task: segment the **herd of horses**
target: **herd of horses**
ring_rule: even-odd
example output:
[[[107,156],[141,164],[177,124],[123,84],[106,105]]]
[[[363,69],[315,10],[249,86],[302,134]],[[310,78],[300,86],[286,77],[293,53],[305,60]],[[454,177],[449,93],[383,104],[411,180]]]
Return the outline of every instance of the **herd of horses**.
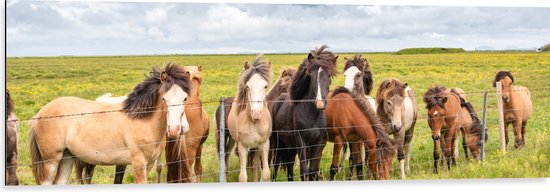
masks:
[[[225,154],[226,170],[229,170],[229,158],[235,146],[240,163],[239,182],[248,182],[247,168],[251,168],[253,181],[276,181],[279,168],[286,172],[287,180],[294,181],[294,164],[299,163],[299,178],[303,181],[316,181],[321,179],[320,170],[323,149],[329,141],[334,143],[333,156],[330,168],[330,180],[334,180],[337,172],[342,169],[345,151],[349,148],[350,174],[355,172],[357,179],[364,180],[363,167],[367,167],[367,177],[371,179],[391,179],[392,162],[395,154],[399,163],[399,175],[403,180],[410,171],[411,143],[418,114],[415,92],[409,84],[393,78],[382,81],[374,98],[370,96],[374,81],[369,62],[358,53],[352,58],[345,58],[344,85],[332,90],[328,89],[333,77],[337,75],[337,56],[324,45],[311,51],[297,69],[291,67],[283,69],[274,85],[270,85],[273,74],[270,61],[260,54],[251,63],[245,62],[237,83],[237,95],[227,98],[215,113],[216,130],[221,127],[219,118],[225,118]],[[90,184],[96,165],[116,165],[115,183],[122,183],[126,166],[131,164],[135,183],[147,183],[147,173],[155,166],[157,173],[157,183],[162,181],[162,164],[161,153],[165,153],[167,171],[166,178],[167,183],[200,182],[202,174],[201,158],[203,145],[209,133],[209,118],[200,101],[200,87],[202,83],[202,67],[178,65],[170,63],[162,67],[154,67],[146,78],[126,96],[113,97],[109,94],[92,101],[74,97],[60,97],[45,105],[30,121],[30,151],[32,162],[32,172],[37,183],[42,185],[67,184],[74,164],[78,181],[84,184]],[[476,160],[480,158],[483,128],[473,106],[467,99],[462,89],[435,85],[428,89],[423,96],[434,145],[434,173],[438,172],[439,165],[446,165],[447,169],[456,164],[460,133],[466,159],[469,159],[468,151]],[[525,128],[532,109],[529,89],[513,85],[514,79],[510,71],[500,71],[496,74],[493,85],[501,82],[507,145],[508,141],[507,126],[513,124],[516,148],[520,149],[525,143]],[[17,135],[19,126],[10,94],[6,90],[6,185],[17,185]],[[219,152],[220,132],[216,131],[216,146]]]

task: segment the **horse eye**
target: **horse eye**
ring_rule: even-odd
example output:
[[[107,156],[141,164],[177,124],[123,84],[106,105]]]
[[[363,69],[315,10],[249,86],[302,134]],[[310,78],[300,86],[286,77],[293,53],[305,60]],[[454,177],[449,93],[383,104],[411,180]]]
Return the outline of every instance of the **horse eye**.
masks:
[[[165,103],[166,101],[166,99],[164,98],[162,98]]]
[[[185,103],[187,100],[187,98],[185,98],[184,101]]]
[[[268,87],[267,84],[264,88],[265,89],[269,88]]]

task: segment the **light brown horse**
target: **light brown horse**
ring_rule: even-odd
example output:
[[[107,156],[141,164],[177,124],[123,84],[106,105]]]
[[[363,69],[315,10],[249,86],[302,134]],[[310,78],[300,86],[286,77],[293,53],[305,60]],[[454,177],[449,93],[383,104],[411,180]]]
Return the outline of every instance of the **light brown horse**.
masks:
[[[266,100],[268,103],[268,108],[271,113],[271,108],[275,102],[271,102],[281,95],[288,92],[288,88],[292,80],[293,75],[296,73],[296,69],[292,67],[287,67],[281,71],[279,77],[267,94],[266,96]],[[231,152],[235,145],[235,141],[231,137],[228,130],[225,129],[225,155],[226,179],[227,177],[227,171],[229,167],[229,159]],[[225,126],[227,129],[227,119],[233,103],[235,98],[236,97],[226,97],[224,103],[224,107],[225,111],[224,113],[226,121],[225,122]],[[216,125],[216,129],[219,130],[219,126],[221,113],[221,106],[219,106],[216,111],[215,116]],[[250,151],[248,159],[249,165],[247,166],[252,167],[252,161],[256,151]],[[216,131],[215,134],[216,147],[219,155],[219,133],[220,132]],[[272,157],[269,157],[269,161],[272,162]],[[236,152],[238,156],[238,151],[236,151]],[[272,156],[272,153],[269,155]]]
[[[186,102],[192,86],[189,74],[180,67],[173,64],[168,64],[162,69],[155,67],[141,84],[136,86],[125,101],[121,104],[100,103],[75,97],[61,97],[49,103],[34,116],[30,123],[31,154],[33,174],[38,184],[46,185],[53,184],[64,184],[68,181],[75,156],[86,163],[106,165],[121,165],[132,164],[136,183],[147,183],[146,176],[162,152],[165,145],[166,138],[177,138],[180,134],[184,134],[190,129],[184,111]]]
[[[503,115],[505,124],[504,126],[505,130],[505,134],[506,146],[508,143],[508,127],[512,123],[515,137],[515,142],[514,147],[519,150],[525,143],[525,134],[527,122],[532,112],[532,104],[530,96],[531,96],[529,89],[525,87],[521,86],[513,86],[514,78],[510,71],[499,71],[496,75],[492,86],[496,86],[496,82],[500,82],[502,85],[502,99],[504,103],[503,110],[504,110]]]
[[[190,73],[194,89],[192,89],[187,102],[185,112],[190,128],[189,132],[179,140],[185,142],[168,142],[166,148],[167,182],[170,183],[195,182],[200,182],[202,178],[202,166],[201,162],[202,150],[203,145],[208,136],[210,123],[207,112],[203,107],[200,98],[200,87],[203,81],[202,72],[202,66],[187,66],[183,69]],[[190,168],[194,165],[194,169]]]
[[[246,171],[248,156],[248,150],[256,148],[261,152],[256,153],[253,162],[253,167],[254,181],[258,181],[257,179],[260,157],[262,165],[261,181],[269,181],[270,173],[268,159],[269,149],[269,138],[271,134],[272,127],[271,120],[271,116],[267,107],[267,103],[265,99],[268,86],[272,78],[271,63],[263,58],[262,53],[255,58],[252,65],[245,61],[244,68],[241,72],[238,84],[237,96],[228,115],[228,129],[231,136],[235,141],[238,148],[240,163],[240,167],[239,182],[248,182],[248,177]]]
[[[462,145],[465,155],[465,159],[469,159],[468,152],[468,148],[471,153],[474,159],[479,159],[481,155],[481,137],[483,128],[481,123],[472,105],[466,98],[464,91],[460,88],[450,88],[451,92],[456,94],[459,96],[461,104],[461,112],[462,124],[460,129],[462,136]],[[458,157],[458,138],[455,145],[455,156]],[[485,139],[487,139],[487,131],[486,135]]]
[[[450,165],[456,165],[456,147],[454,143],[456,140],[462,125],[462,117],[463,117],[460,99],[458,95],[449,91],[449,90],[442,86],[432,86],[424,95],[423,100],[426,105],[426,109],[428,110],[428,123],[431,129],[432,134],[432,138],[434,142],[434,172],[438,174],[438,164],[440,156],[440,148],[443,149],[444,158],[446,161],[447,167],[450,171]]]
[[[401,179],[405,179],[407,174],[410,172],[410,161],[411,143],[418,112],[415,95],[413,90],[407,83],[403,83],[397,79],[387,79],[382,82],[379,87],[376,98],[377,102],[377,114],[381,119],[387,133],[394,135],[397,149],[397,158],[399,162],[400,174]]]
[[[19,123],[16,115],[14,111],[14,103],[11,97],[9,90],[6,89],[6,131],[5,129],[6,137],[6,159],[5,164],[6,162],[5,175],[5,185],[18,185],[19,183],[17,176],[17,170],[18,148],[17,143],[18,139],[19,127]]]
[[[354,67],[359,69],[360,75],[355,79],[353,84],[350,88],[344,87],[339,87],[331,94],[329,94],[327,106],[325,113],[326,117],[329,138],[328,140],[334,142],[333,157],[330,172],[330,179],[333,180],[338,168],[341,149],[348,141],[351,145],[351,158],[359,180],[363,179],[362,169],[363,161],[360,154],[361,149],[361,145],[364,141],[368,151],[367,160],[368,167],[376,179],[390,179],[389,174],[391,167],[393,152],[393,147],[390,140],[373,108],[365,96],[368,92],[365,91],[364,78],[370,78],[372,83],[372,74],[369,76],[362,75],[369,69],[368,63],[360,55],[356,55],[353,60],[345,59],[346,63],[345,72],[349,68]]]

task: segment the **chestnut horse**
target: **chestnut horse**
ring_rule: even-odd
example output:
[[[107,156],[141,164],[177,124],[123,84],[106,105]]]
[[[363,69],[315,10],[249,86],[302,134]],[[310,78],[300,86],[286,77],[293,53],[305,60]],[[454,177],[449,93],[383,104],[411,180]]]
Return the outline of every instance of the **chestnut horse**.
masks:
[[[64,184],[68,181],[72,167],[73,160],[77,157],[86,163],[108,165],[121,165],[132,164],[136,183],[147,183],[146,176],[162,152],[167,137],[174,139],[190,130],[185,113],[185,103],[192,87],[189,74],[177,65],[168,64],[162,69],[154,67],[144,81],[135,87],[133,91],[123,103],[114,104],[91,101],[75,97],[61,97],[49,103],[34,116],[30,123],[31,154],[33,174],[38,184],[46,185],[53,184]]]
[[[532,104],[530,96],[531,96],[529,89],[525,87],[521,86],[513,86],[514,78],[510,71],[499,71],[496,75],[493,84],[494,87],[496,87],[496,82],[500,82],[502,86],[502,99],[504,104],[503,108],[504,112],[503,111],[505,134],[505,140],[507,146],[509,140],[508,137],[508,127],[512,123],[515,137],[515,142],[514,147],[519,150],[525,143],[525,134],[527,122],[532,112]]]
[[[14,103],[11,97],[9,90],[6,89],[6,131],[5,129],[6,137],[6,156],[5,181],[5,185],[18,185],[19,183],[17,176],[17,170],[18,148],[17,143],[18,139],[19,127],[19,123],[14,111]]]
[[[296,68],[289,67],[282,70],[277,80],[273,86],[269,91],[266,96],[266,100],[268,103],[268,109],[271,113],[271,108],[273,105],[272,101],[281,95],[288,92],[288,88],[293,76],[296,72]],[[224,153],[226,172],[226,179],[229,166],[229,159],[231,152],[235,145],[235,141],[230,137],[229,131],[225,128],[225,153]],[[236,97],[226,97],[224,103],[224,113],[226,121],[225,122],[225,126],[227,129],[227,119],[233,103],[235,98]],[[216,128],[219,131],[219,127],[221,112],[221,104],[216,110],[215,114]],[[256,151],[250,151],[248,159],[249,165],[247,166],[252,167],[252,161]],[[219,155],[219,133],[217,130],[215,134],[216,147]],[[271,162],[272,157],[272,153],[270,153],[269,161]],[[238,151],[236,151],[236,152],[238,156]]]
[[[365,96],[370,92],[366,92],[364,82],[370,83],[370,87],[372,87],[372,74],[368,75],[364,75],[369,67],[367,61],[357,54],[352,61],[346,59],[346,64],[345,71],[358,68],[359,75],[351,74],[355,78],[351,87],[339,87],[329,96],[326,111],[327,126],[328,126],[329,141],[334,142],[334,146],[332,163],[330,171],[330,179],[333,180],[338,168],[338,162],[341,150],[343,146],[346,142],[350,142],[351,150],[351,158],[359,181],[363,179],[362,168],[363,162],[360,154],[361,144],[364,142],[368,151],[367,160],[368,167],[376,179],[389,179],[393,153],[393,146],[379,119],[376,115],[373,107]],[[369,77],[370,81],[363,79]],[[346,75],[346,79],[350,73]]]
[[[271,139],[271,144],[274,151],[274,173],[271,180],[276,180],[276,172],[279,165],[286,165],[288,178],[289,181],[293,180],[293,168],[296,154],[299,154],[300,166],[300,177],[303,182],[307,180],[314,181],[319,180],[319,171],[322,152],[327,140],[327,126],[324,111],[327,105],[327,97],[332,77],[337,74],[336,65],[337,55],[325,49],[328,47],[324,45],[321,47],[311,51],[303,62],[294,76],[291,83],[288,95],[284,94],[279,97],[274,104],[272,109],[273,127],[273,133]]]
[[[469,159],[468,148],[474,159],[478,160],[481,156],[481,137],[483,128],[481,122],[478,117],[473,106],[466,98],[464,91],[460,88],[450,88],[451,92],[456,94],[459,96],[461,104],[461,111],[462,125],[460,129],[462,136],[462,145],[465,155],[465,159]],[[458,156],[458,139],[456,139],[455,144],[455,156]],[[484,138],[487,139],[487,132],[485,132],[486,137]]]
[[[251,66],[247,61],[244,65],[244,69],[241,72],[238,84],[237,96],[233,103],[227,119],[229,132],[232,138],[237,144],[240,162],[240,167],[239,182],[247,182],[248,178],[246,170],[248,157],[248,151],[251,149],[257,149],[261,152],[256,153],[253,162],[253,167],[254,181],[258,181],[257,175],[259,166],[258,164],[261,157],[262,166],[261,181],[269,181],[270,172],[268,160],[269,148],[269,138],[271,134],[272,127],[271,116],[267,107],[267,103],[265,99],[266,95],[266,90],[272,78],[271,63],[263,58],[263,54],[259,54],[255,59]]]
[[[456,165],[456,147],[454,143],[456,140],[462,125],[462,119],[463,113],[460,98],[457,94],[451,92],[442,86],[432,86],[424,95],[423,100],[426,105],[426,109],[428,110],[428,116],[427,120],[432,132],[432,138],[434,142],[434,150],[433,154],[434,158],[434,172],[438,174],[438,164],[440,156],[440,148],[442,148],[444,157],[446,161],[447,167],[450,171],[450,165]]]
[[[403,83],[397,79],[388,79],[381,83],[376,96],[377,104],[377,114],[381,119],[387,133],[389,134],[393,134],[397,146],[397,158],[399,162],[400,172],[400,178],[405,179],[406,177],[405,172],[410,173],[410,161],[411,143],[418,112],[415,95],[413,90],[407,83]]]

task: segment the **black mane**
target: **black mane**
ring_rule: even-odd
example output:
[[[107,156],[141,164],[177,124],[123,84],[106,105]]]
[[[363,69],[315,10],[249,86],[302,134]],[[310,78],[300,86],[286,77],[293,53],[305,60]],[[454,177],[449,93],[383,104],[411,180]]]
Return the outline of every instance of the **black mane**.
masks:
[[[428,91],[424,94],[424,98],[423,99],[426,105],[426,107],[428,110],[432,108],[433,106],[437,105],[441,107],[442,108],[444,108],[444,103],[442,98],[446,97],[444,94],[444,93],[446,89],[445,87],[440,85],[436,85],[428,89]]]
[[[328,46],[324,45],[319,48],[314,50],[311,50],[307,57],[299,67],[297,71],[292,80],[289,92],[291,100],[298,100],[302,99],[305,94],[309,91],[310,87],[309,87],[311,79],[309,72],[313,71],[320,68],[327,72],[329,77],[334,77],[337,73],[336,66],[336,62],[337,56],[333,53],[327,50]]]
[[[167,91],[175,84],[181,87],[183,91],[189,94],[192,84],[190,81],[189,73],[182,68],[175,64],[167,63],[162,71],[159,67],[153,67],[152,70],[141,83],[136,86],[123,103],[123,111],[126,112],[129,117],[134,118],[146,118],[153,114],[158,109],[155,109],[159,95]]]
[[[514,81],[514,79],[512,75],[511,71],[501,71],[497,72],[497,73],[493,82],[493,87],[496,87],[496,82],[497,82],[506,77],[509,77],[513,83]]]

